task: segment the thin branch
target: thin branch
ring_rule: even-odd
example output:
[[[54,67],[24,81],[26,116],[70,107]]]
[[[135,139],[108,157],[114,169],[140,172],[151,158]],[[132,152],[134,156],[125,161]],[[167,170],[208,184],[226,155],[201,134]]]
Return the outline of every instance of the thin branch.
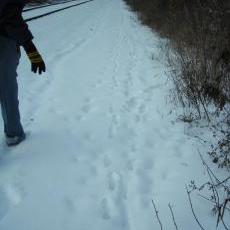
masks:
[[[209,166],[204,160],[200,152],[199,153],[200,157],[204,166],[206,169],[209,176],[210,181],[210,189],[212,190],[213,196],[214,201],[210,201],[214,203],[217,210],[217,214],[218,214],[217,218],[216,229],[221,221],[223,225],[226,230],[230,230],[226,225],[224,221],[224,216],[225,210],[228,210],[227,203],[230,201],[227,198],[223,204],[220,203],[220,199],[218,191],[218,187],[221,186],[228,191],[229,191],[229,187],[224,184],[227,183],[230,178],[230,177],[227,177],[225,180],[221,181],[218,179]],[[209,199],[206,198],[206,200],[209,200]],[[204,198],[206,197],[201,196]],[[215,183],[214,181],[215,179]]]
[[[191,209],[194,217],[197,223],[202,230],[206,230],[205,229],[201,224],[198,219],[195,213],[192,202],[190,193],[187,187],[186,188],[188,197]]]
[[[158,212],[155,204],[153,200],[152,201],[152,202],[156,215],[158,222],[161,228],[161,230],[163,230],[163,226],[160,219],[158,213],[160,212]]]
[[[212,180],[212,177],[213,176],[214,179],[215,177],[215,179],[219,184],[221,182],[216,176],[205,161],[203,157],[200,152],[201,151],[198,151],[202,162],[203,164],[206,168],[207,172],[209,172],[209,176],[210,175],[212,175],[212,176],[209,177],[211,177]],[[214,181],[213,184],[215,184]]]
[[[200,152],[199,153],[199,154],[203,164],[206,168],[207,172],[209,172],[210,177],[212,177],[216,180],[217,184],[213,182],[213,185],[216,186],[222,185],[222,186],[228,190],[229,188],[224,185],[224,183],[228,182],[229,179],[230,181],[230,176],[225,179],[222,181],[219,179],[217,177],[213,172],[209,166],[205,161],[202,156]]]
[[[221,182],[220,182],[214,186],[224,185],[222,184],[226,183],[229,179],[230,180],[230,176],[226,178],[226,179]]]
[[[223,208],[222,215],[221,216],[223,220],[224,216],[226,208],[228,202],[230,202],[230,199],[226,199],[224,203]]]
[[[223,225],[226,230],[230,230],[226,225],[223,219],[221,219]]]
[[[221,214],[221,219],[222,223],[226,230],[230,230],[226,225],[224,221],[224,215],[226,208],[228,202],[230,202],[230,199],[227,199],[224,204],[223,209],[222,216]]]
[[[201,194],[199,194],[197,195],[204,199],[210,202],[211,203],[216,204],[216,202],[215,202],[210,199],[206,197]]]
[[[178,230],[178,228],[177,224],[175,220],[175,218],[171,204],[169,202],[168,206],[170,210],[172,217],[174,225],[176,229],[177,230]]]
[[[230,177],[226,178],[224,181],[220,181],[213,172],[208,165],[204,160],[200,152],[199,153],[200,157],[202,161],[202,162],[206,169],[210,179],[212,183],[212,190],[214,190],[213,192],[215,196],[218,200],[217,204],[218,203],[219,205],[219,195],[216,188],[218,185],[222,185],[228,192],[229,190],[229,188],[223,184],[226,183],[230,178]],[[213,177],[216,180],[217,184],[215,182],[214,184]]]

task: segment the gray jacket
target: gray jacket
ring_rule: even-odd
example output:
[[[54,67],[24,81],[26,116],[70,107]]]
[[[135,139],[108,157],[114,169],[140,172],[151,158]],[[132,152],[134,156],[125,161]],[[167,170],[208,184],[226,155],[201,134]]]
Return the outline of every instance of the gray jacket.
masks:
[[[27,42],[32,40],[34,38],[33,37],[27,25],[22,17],[22,11],[25,5],[25,1],[23,0],[0,0],[0,36],[8,37],[9,38],[15,40],[18,44],[19,45],[23,45]]]

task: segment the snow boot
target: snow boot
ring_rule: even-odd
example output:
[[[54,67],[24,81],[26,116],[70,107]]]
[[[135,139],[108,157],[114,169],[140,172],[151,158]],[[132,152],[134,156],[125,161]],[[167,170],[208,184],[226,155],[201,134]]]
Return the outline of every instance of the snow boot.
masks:
[[[7,146],[14,146],[19,144],[26,139],[26,136],[24,132],[22,135],[18,136],[7,136],[6,134],[6,142]]]

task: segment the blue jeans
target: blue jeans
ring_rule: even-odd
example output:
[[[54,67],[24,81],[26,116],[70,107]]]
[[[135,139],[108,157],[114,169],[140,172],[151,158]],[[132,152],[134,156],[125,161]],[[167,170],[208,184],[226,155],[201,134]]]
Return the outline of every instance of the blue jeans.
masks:
[[[2,116],[4,123],[4,131],[6,135],[11,136],[19,136],[24,133],[23,128],[20,121],[20,115],[19,108],[18,93],[17,72],[16,72],[19,61],[20,55],[16,42],[13,40],[0,36],[0,99]]]

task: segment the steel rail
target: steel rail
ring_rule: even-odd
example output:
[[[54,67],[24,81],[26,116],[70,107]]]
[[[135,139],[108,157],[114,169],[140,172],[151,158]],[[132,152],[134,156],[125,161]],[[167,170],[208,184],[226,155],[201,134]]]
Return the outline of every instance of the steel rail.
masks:
[[[76,4],[66,7],[56,10],[46,13],[45,13],[41,15],[35,16],[24,20],[27,22],[29,22],[40,18],[45,17],[58,12],[71,8],[84,4],[94,1],[95,0],[90,0],[86,1]]]
[[[34,10],[48,7],[58,5],[64,4],[72,2],[78,1],[80,0],[66,0],[68,1],[64,1],[51,4],[47,4],[43,5],[30,8],[24,9],[23,12],[26,12]]]

